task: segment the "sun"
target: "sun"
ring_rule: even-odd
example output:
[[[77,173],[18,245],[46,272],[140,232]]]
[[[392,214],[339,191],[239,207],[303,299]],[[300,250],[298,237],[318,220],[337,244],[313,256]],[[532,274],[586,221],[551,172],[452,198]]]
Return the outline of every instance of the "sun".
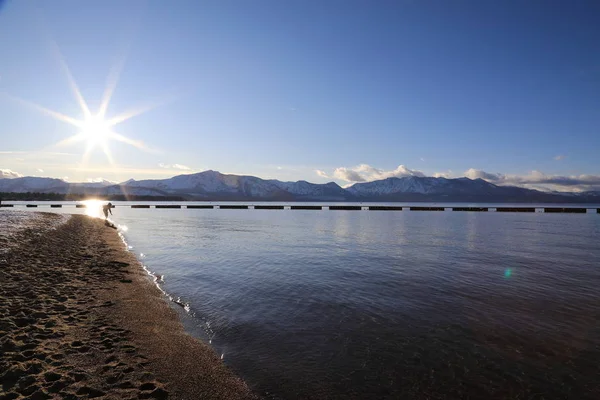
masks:
[[[109,142],[114,141],[121,142],[132,146],[144,151],[151,152],[156,152],[147,147],[142,141],[131,139],[119,133],[114,130],[115,126],[144,113],[167,102],[151,104],[144,107],[139,107],[123,113],[111,118],[105,118],[106,111],[110,98],[110,92],[106,95],[100,108],[96,113],[91,113],[85,101],[73,82],[74,91],[82,110],[84,118],[80,120],[76,118],[68,116],[23,99],[5,94],[4,95],[24,105],[37,110],[57,120],[67,123],[79,129],[78,133],[58,142],[53,145],[57,147],[69,145],[79,142],[86,142],[86,147],[82,157],[82,164],[86,163],[89,155],[95,148],[99,148],[103,151],[111,165],[115,165],[109,147]]]
[[[116,67],[111,70],[100,106],[96,113],[91,112],[70,71],[56,43],[52,41],[54,53],[66,75],[70,87],[82,111],[83,119],[79,119],[61,113],[24,99],[0,91],[1,96],[11,99],[23,105],[36,110],[57,120],[70,124],[78,129],[78,133],[55,143],[52,147],[58,147],[73,144],[80,141],[87,143],[86,148],[82,156],[82,165],[86,164],[89,155],[95,148],[99,148],[103,151],[111,165],[115,165],[109,146],[110,141],[121,142],[147,152],[157,152],[157,150],[148,148],[142,141],[129,138],[115,131],[116,126],[132,118],[140,115],[174,100],[173,96],[167,97],[155,102],[134,108],[110,118],[106,118],[106,113],[113,93],[117,85],[118,80],[124,61],[117,63]]]
[[[98,115],[94,116],[90,116],[83,122],[82,131],[83,140],[87,141],[88,147],[94,147],[97,145],[105,145],[112,135],[109,127],[107,123],[101,116]]]

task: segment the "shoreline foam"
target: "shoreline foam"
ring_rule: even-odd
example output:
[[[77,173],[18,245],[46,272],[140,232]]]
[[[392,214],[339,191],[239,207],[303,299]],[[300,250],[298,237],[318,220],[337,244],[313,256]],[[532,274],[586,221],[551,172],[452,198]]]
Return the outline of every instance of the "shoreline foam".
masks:
[[[256,399],[244,382],[233,374],[222,362],[212,348],[187,334],[177,314],[163,298],[160,290],[152,283],[134,255],[124,249],[121,239],[114,230],[106,228],[101,220],[76,215],[55,230],[32,236],[4,254],[0,262],[0,377],[0,398],[38,399],[51,398],[73,398],[127,399],[131,398],[224,399]]]

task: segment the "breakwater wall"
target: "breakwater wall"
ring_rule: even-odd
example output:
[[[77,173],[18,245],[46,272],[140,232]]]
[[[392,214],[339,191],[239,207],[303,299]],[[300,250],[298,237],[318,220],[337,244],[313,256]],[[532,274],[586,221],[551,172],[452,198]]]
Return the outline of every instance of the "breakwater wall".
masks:
[[[321,211],[325,210],[332,211],[416,211],[422,212],[431,211],[442,212],[446,211],[459,212],[491,212],[514,213],[555,213],[578,214],[593,213],[600,214],[600,208],[594,207],[531,207],[527,206],[513,207],[450,207],[442,205],[436,206],[427,206],[363,205],[342,205],[336,204],[310,205],[296,204],[292,205],[276,204],[262,204],[258,205],[248,204],[162,204],[149,204],[113,205],[114,208],[157,209],[216,209],[239,210],[302,210]],[[0,208],[41,208],[86,208],[86,203],[70,204],[38,203],[8,203],[0,204]]]

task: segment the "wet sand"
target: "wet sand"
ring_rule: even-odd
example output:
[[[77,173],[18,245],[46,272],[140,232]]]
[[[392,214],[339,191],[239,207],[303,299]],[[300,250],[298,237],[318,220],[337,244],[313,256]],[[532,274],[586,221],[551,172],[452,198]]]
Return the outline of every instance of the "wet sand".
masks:
[[[73,216],[66,224],[41,234],[32,229],[21,232],[19,245],[0,255],[0,399],[78,399],[87,398],[110,399],[250,399],[255,398],[245,384],[228,369],[210,347],[185,333],[176,313],[169,305],[132,254],[126,251],[115,230],[105,226],[102,221],[83,216]]]

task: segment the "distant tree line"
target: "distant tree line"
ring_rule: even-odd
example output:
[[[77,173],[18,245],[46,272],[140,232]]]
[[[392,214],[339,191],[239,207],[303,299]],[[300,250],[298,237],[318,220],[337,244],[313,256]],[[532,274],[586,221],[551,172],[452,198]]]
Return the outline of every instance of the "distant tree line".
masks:
[[[0,198],[3,201],[64,201],[66,196],[65,194],[51,193],[27,192],[23,193],[14,193],[0,192]]]

